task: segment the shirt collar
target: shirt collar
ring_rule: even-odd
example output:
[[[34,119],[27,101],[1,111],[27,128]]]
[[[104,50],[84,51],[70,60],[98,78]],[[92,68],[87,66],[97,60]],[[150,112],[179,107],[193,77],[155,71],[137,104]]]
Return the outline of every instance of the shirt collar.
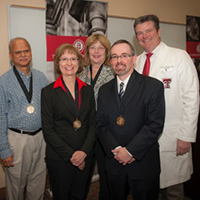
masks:
[[[121,81],[117,75],[117,82],[118,88],[119,90],[121,82],[125,83],[124,84],[124,91],[126,87],[130,78],[131,74],[123,81]]]
[[[66,92],[67,92],[63,84],[62,79],[62,75],[60,75],[57,80],[56,80],[54,84],[53,89],[60,87]],[[87,86],[87,84],[82,81],[77,77],[76,76],[77,83],[78,81],[78,84],[79,92],[83,86]]]
[[[160,42],[158,46],[152,51],[153,55],[150,57],[154,57],[160,50],[159,50],[163,44],[163,42]],[[143,55],[146,60],[146,54],[148,54],[145,50]]]
[[[29,72],[29,73],[28,77],[16,67],[15,67],[20,76],[30,78],[32,73],[32,69],[30,67]]]
[[[152,56],[157,54],[160,50],[160,49],[163,44],[161,41],[160,44],[154,49],[152,53],[154,54]]]

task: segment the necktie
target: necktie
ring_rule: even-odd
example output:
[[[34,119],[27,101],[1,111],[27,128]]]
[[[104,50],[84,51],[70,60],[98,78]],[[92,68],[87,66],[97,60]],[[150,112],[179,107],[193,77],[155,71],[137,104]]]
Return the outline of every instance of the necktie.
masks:
[[[147,75],[149,75],[150,67],[150,57],[154,54],[152,53],[148,53],[150,54],[146,54],[146,59],[143,71],[143,75],[149,76]]]
[[[123,96],[125,91],[124,90],[124,83],[122,81],[120,84],[120,90],[118,96],[119,94],[119,98],[121,101],[122,96]]]

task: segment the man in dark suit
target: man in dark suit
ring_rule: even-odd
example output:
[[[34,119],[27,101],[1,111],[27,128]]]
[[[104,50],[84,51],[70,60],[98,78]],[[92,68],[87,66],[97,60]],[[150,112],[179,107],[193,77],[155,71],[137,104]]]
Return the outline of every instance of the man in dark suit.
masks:
[[[133,69],[137,58],[135,54],[134,48],[127,40],[118,40],[112,45],[111,52],[111,63],[117,75],[115,78],[100,88],[98,100],[97,120],[98,122],[98,136],[106,152],[106,167],[110,190],[111,190],[112,200],[125,200],[131,191],[134,200],[154,200],[158,199],[160,166],[158,138],[163,128],[165,112],[164,93],[164,88],[162,83],[156,79],[141,75]]]

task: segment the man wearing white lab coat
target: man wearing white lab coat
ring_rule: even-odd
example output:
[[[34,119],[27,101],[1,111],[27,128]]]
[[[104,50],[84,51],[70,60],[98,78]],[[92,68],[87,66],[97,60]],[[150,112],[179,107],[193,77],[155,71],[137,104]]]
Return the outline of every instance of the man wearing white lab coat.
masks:
[[[161,41],[160,37],[161,31],[158,17],[154,15],[148,15],[137,18],[135,21],[134,26],[136,37],[140,45],[145,51],[138,57],[136,69],[139,73],[143,73],[143,70],[146,59],[146,54],[153,53],[150,58],[150,68],[149,75],[162,81],[165,87],[165,93],[166,113],[164,129],[159,141],[160,147],[161,170],[160,179],[160,199],[172,200],[179,199],[179,200],[184,199],[183,182],[189,180],[193,171],[192,159],[191,144],[196,141],[197,122],[199,110],[199,84],[196,69],[190,57],[185,51],[178,49],[169,47]]]

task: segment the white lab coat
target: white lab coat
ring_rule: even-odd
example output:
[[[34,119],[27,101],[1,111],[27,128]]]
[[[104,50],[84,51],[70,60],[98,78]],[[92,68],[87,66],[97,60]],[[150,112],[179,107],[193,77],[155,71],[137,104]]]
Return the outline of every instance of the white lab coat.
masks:
[[[165,95],[166,113],[164,129],[159,139],[160,149],[161,167],[160,184],[160,188],[165,188],[169,186],[178,184],[189,180],[192,173],[193,172],[192,157],[191,151],[181,156],[176,156],[176,145],[177,139],[190,142],[195,142],[196,138],[197,124],[199,109],[199,83],[197,73],[194,65],[190,57],[187,52],[179,49],[169,47],[162,42],[161,42],[157,48],[153,51],[153,54],[150,59],[151,63],[149,76],[154,77],[162,81],[165,87]],[[136,70],[140,73],[142,73],[146,57],[145,52],[143,52],[138,58],[136,66]]]

